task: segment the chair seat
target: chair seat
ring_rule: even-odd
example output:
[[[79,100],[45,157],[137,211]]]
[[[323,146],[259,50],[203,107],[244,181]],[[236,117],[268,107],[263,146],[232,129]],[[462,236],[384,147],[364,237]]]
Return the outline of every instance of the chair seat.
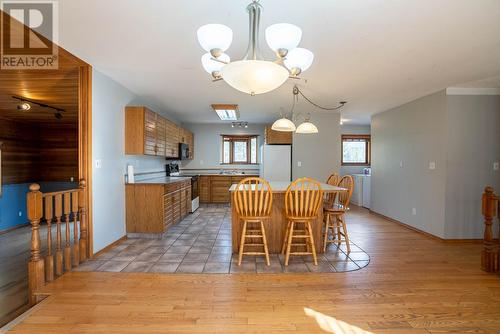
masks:
[[[335,204],[331,205],[332,204],[325,203],[323,207],[323,210],[329,213],[344,213],[349,210],[349,207],[344,207],[344,206],[339,204]]]

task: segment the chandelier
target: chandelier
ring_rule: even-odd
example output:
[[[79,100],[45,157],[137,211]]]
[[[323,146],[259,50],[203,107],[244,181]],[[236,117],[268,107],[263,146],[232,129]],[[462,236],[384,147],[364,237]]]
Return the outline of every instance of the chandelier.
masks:
[[[294,25],[286,23],[280,23],[269,26],[265,32],[267,44],[276,53],[276,59],[272,61],[263,59],[260,53],[258,44],[260,19],[262,8],[258,0],[254,0],[246,7],[249,14],[249,41],[246,56],[241,60],[231,62],[229,57],[225,52],[231,44],[233,36],[232,30],[227,26],[220,24],[208,24],[199,28],[197,32],[198,42],[207,53],[202,56],[201,60],[203,67],[212,77],[214,81],[224,80],[227,84],[240,91],[251,95],[262,94],[278,88],[289,78],[296,78],[311,66],[314,56],[312,52],[306,49],[297,47],[300,42],[302,35],[301,29]]]
[[[301,134],[314,134],[319,132],[317,127],[310,121],[310,113],[307,114],[307,116],[303,116],[300,112],[296,114],[295,109],[299,98],[299,94],[309,103],[315,107],[323,110],[330,111],[334,111],[339,109],[343,107],[347,102],[342,100],[337,106],[333,107],[324,107],[314,102],[309,98],[301,91],[297,85],[294,85],[292,92],[293,94],[293,103],[289,114],[289,118],[282,114],[280,119],[276,120],[272,125],[272,130],[286,132],[295,132]],[[300,117],[301,117],[305,120],[296,128],[294,121],[299,121]]]

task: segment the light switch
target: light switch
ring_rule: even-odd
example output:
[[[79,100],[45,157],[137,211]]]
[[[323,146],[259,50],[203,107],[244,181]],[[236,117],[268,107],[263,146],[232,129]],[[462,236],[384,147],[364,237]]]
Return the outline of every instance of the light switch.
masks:
[[[436,168],[436,163],[434,161],[430,161],[432,162],[429,162],[429,169],[431,170],[435,170]]]
[[[298,161],[297,164],[298,167],[301,167],[302,166],[302,162],[300,161]]]
[[[200,160],[200,165],[204,165],[204,160]]]
[[[416,215],[416,208],[412,208],[412,215]]]
[[[95,162],[95,167],[96,169],[100,169],[102,165],[101,161],[100,159],[96,159]]]
[[[399,164],[399,167],[402,168],[403,168],[403,164],[404,166],[402,159]]]
[[[500,166],[499,167],[499,162],[494,162],[493,165],[493,169],[494,171],[498,171]]]

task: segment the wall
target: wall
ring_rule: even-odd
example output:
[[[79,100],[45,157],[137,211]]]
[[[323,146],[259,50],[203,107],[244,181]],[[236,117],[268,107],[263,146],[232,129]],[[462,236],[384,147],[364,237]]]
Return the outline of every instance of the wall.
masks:
[[[371,134],[371,129],[370,125],[356,125],[343,124],[341,127],[341,134]],[[363,169],[370,166],[340,166],[340,175],[344,175],[361,174],[363,173]]]
[[[38,168],[40,171],[40,181],[51,181],[56,182],[61,181],[70,182],[72,178],[78,181],[78,124],[73,124],[51,123],[40,126],[40,164]]]
[[[444,237],[446,165],[446,95],[444,90],[393,109],[373,116],[371,125],[372,153],[371,209],[374,211],[440,237]],[[436,161],[436,170],[429,170],[429,161]],[[416,215],[412,215],[412,208],[416,208]]]
[[[484,230],[483,219],[481,213],[481,195],[487,185],[494,187],[496,193],[500,193],[500,171],[493,171],[493,162],[500,162],[500,133],[498,129],[500,122],[500,96],[448,95],[447,101],[447,155],[446,184],[446,215],[445,238],[482,238]]]
[[[198,170],[209,169],[218,170],[223,169],[251,169],[258,170],[260,166],[252,165],[221,165],[222,145],[221,134],[231,135],[242,134],[253,134],[259,135],[258,142],[259,147],[264,143],[264,124],[249,124],[248,128],[232,128],[230,124],[197,124],[189,123],[181,125],[194,133],[194,160],[182,161],[181,165],[183,169],[194,169]],[[258,161],[261,159],[258,155]],[[257,151],[259,155],[260,150]]]
[[[105,75],[94,69],[92,79],[92,159],[94,164],[92,172],[93,210],[93,224],[94,252],[97,252],[125,235],[125,179],[126,167],[128,163],[136,165],[136,172],[164,170],[165,159],[160,157],[125,156],[124,117],[124,107],[128,105],[144,105],[177,123],[175,118],[161,112],[157,106],[147,104],[130,91]],[[95,160],[100,160],[102,168],[95,168]]]
[[[340,167],[340,140],[341,134],[339,122],[340,122],[340,114],[336,113],[312,113],[311,122],[315,124],[319,130],[319,134],[294,134],[293,140],[292,159],[292,178],[295,179],[301,177],[311,177],[323,182],[327,180],[328,176],[333,172],[339,171]],[[299,160],[303,166],[298,167]]]

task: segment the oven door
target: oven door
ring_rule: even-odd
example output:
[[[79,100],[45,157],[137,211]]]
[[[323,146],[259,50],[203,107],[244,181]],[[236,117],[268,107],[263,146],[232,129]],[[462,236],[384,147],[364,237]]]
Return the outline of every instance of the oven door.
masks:
[[[199,197],[198,182],[199,179],[198,176],[193,176],[191,180],[191,188],[192,200],[193,200],[198,197]]]

